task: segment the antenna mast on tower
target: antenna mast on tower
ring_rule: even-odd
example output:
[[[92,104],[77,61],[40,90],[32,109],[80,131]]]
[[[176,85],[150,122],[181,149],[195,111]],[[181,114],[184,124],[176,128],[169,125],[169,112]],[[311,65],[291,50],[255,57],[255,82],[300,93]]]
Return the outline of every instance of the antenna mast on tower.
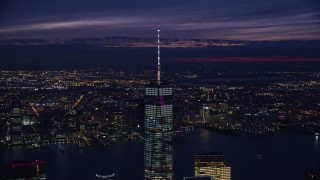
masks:
[[[158,33],[158,57],[157,72],[157,82],[160,86],[160,31],[159,26],[157,31]]]

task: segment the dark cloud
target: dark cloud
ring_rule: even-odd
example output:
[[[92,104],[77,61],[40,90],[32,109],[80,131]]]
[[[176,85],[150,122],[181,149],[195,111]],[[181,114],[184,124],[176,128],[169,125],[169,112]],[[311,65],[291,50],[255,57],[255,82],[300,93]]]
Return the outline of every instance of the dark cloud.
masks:
[[[12,0],[1,2],[0,25],[0,38],[29,38],[27,37],[48,38],[100,37],[109,36],[125,36],[150,37],[154,36],[154,30],[156,26],[160,26],[163,30],[163,36],[170,38],[202,38],[225,39],[247,39],[251,40],[262,39],[320,39],[320,6],[317,0],[270,0],[266,1],[260,0],[182,0],[134,0],[109,0],[105,1],[101,0],[90,1],[84,0],[70,0],[66,1],[60,0],[55,1],[47,0]]]

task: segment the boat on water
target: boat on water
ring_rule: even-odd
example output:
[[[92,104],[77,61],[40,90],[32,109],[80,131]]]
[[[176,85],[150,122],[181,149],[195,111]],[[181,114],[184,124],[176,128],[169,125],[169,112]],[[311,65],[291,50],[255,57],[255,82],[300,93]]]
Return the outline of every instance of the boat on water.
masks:
[[[102,179],[115,180],[116,178],[116,177],[115,173],[111,170],[107,168],[106,168],[99,170],[96,174],[96,179]]]

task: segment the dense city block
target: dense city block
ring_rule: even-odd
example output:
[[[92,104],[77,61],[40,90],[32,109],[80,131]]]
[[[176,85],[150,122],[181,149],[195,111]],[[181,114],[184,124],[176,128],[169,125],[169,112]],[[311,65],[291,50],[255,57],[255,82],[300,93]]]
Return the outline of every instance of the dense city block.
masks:
[[[52,143],[71,143],[83,146],[96,142],[108,145],[121,138],[143,138],[144,118],[145,112],[144,107],[145,87],[153,77],[154,71],[129,72],[112,69],[105,70],[97,69],[88,69],[84,70],[44,71],[0,71],[0,114],[1,142],[7,145],[25,145],[29,147],[37,147]],[[264,135],[281,130],[319,135],[320,129],[319,115],[320,107],[320,72],[310,72],[292,71],[288,72],[262,71],[234,72],[230,71],[216,72],[204,66],[202,71],[186,71],[166,72],[164,78],[169,79],[173,85],[174,134],[178,135],[194,126],[201,127],[224,134],[231,135],[257,136]]]

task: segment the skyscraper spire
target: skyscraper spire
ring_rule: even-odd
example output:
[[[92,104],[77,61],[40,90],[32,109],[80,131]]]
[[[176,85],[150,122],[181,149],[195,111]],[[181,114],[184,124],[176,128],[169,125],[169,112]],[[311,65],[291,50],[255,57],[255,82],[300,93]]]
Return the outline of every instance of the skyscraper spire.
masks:
[[[157,80],[151,80],[149,84],[145,87],[145,106],[144,129],[145,140],[144,147],[144,180],[173,180],[173,132],[173,122],[172,87],[169,82],[160,80],[160,30],[158,27],[157,31],[158,35],[158,49]]]
[[[160,31],[159,26],[157,31],[158,33],[158,57],[157,72],[157,82],[160,86]]]

